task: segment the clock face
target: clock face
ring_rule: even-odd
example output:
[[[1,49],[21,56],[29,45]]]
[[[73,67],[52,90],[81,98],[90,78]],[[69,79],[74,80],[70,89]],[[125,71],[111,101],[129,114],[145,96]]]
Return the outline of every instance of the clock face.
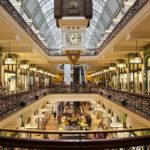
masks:
[[[78,45],[81,41],[81,36],[79,32],[75,31],[73,31],[69,32],[66,36],[66,39],[69,44],[72,45]]]

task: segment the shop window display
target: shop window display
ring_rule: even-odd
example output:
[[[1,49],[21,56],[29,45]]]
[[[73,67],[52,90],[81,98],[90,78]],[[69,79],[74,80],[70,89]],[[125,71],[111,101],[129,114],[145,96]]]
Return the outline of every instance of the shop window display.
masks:
[[[127,90],[127,74],[121,74],[120,76],[121,90]]]
[[[16,74],[14,73],[5,73],[5,82],[6,86],[5,84],[6,88],[6,92],[9,93],[14,93],[16,90]]]

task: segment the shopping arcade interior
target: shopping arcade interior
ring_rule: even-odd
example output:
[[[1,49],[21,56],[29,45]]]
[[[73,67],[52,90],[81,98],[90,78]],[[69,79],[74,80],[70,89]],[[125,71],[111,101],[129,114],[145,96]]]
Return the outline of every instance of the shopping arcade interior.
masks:
[[[98,53],[98,55],[90,56],[81,56],[77,64],[85,64],[88,66],[85,74],[89,76],[88,80],[92,80],[96,83],[101,82],[105,84],[107,80],[114,88],[116,88],[133,92],[142,93],[148,94],[150,86],[149,85],[149,54],[148,40],[149,26],[149,12],[146,6],[143,6],[143,11],[139,11],[136,15],[117,35],[116,37],[103,48],[103,51]],[[67,64],[71,62],[67,57],[63,56],[47,56],[41,49],[37,44],[31,42],[35,42],[26,38],[20,31],[22,29],[18,25],[14,26],[13,25],[14,29],[12,29],[11,24],[8,24],[9,20],[4,16],[5,12],[2,12],[1,29],[1,35],[2,61],[9,52],[9,41],[10,43],[10,53],[16,57],[17,57],[17,63],[22,63],[22,60],[26,60],[31,65],[33,64],[39,71],[43,70],[44,76],[49,76],[51,72],[53,74],[58,76],[58,82],[62,80],[63,72],[60,68],[60,64]],[[19,69],[16,65],[10,66],[6,65],[1,67],[3,68],[1,79],[4,87],[8,88],[9,84],[10,78],[12,78],[11,83],[14,85],[5,91],[10,92],[29,89],[29,86],[43,84],[47,85],[50,79],[43,79],[42,75],[37,75],[34,80],[33,70],[28,72],[24,69]],[[15,2],[17,3],[13,3],[17,11],[22,10],[22,6],[20,9],[20,3]],[[128,10],[134,5],[128,4],[123,6]],[[140,62],[130,60],[130,58],[140,58]],[[106,32],[104,37],[111,37],[110,33]],[[118,65],[116,69],[116,64],[120,64],[118,63],[123,63],[123,67]],[[19,70],[19,75],[15,74],[17,70]],[[41,5],[45,6],[43,1]],[[31,27],[34,28],[34,22]],[[28,73],[30,77],[26,78]],[[99,50],[95,46],[95,50]],[[38,61],[38,60],[42,59],[42,62]],[[16,28],[21,29],[19,30],[15,30]],[[96,29],[96,33],[94,32],[95,35],[98,31]],[[94,73],[94,78],[89,78],[93,76]],[[119,12],[118,17],[121,16]],[[27,18],[25,20],[29,21]],[[25,12],[22,14],[25,15]],[[144,16],[141,18],[140,16]],[[54,22],[54,20],[51,21]],[[102,43],[102,41],[99,42]]]
[[[143,46],[146,46],[146,47],[144,47],[144,55],[145,57],[143,58],[143,66],[140,65],[140,64],[137,65],[137,64],[131,65],[131,68],[134,68],[130,70],[136,70],[136,68],[139,68],[136,75],[136,73],[134,74],[132,71],[130,72],[130,81],[133,82],[134,79],[134,82],[142,82],[136,86],[134,86],[135,85],[135,83],[133,83],[133,85],[130,86],[134,88],[130,88],[129,84],[130,85],[129,81],[127,81],[128,77],[129,74],[125,75],[125,77],[120,75],[120,76],[117,76],[117,79],[114,80],[115,83],[111,83],[111,81],[109,81],[109,78],[107,79],[108,75],[111,76],[113,73],[112,74],[109,72],[102,73],[102,75],[98,75],[98,77],[92,79],[89,79],[91,81],[95,83],[98,84],[99,81],[105,81],[108,80],[109,82],[104,82],[101,83],[105,85],[114,86],[116,88],[117,87],[118,89],[126,90],[129,91],[131,89],[131,92],[135,92],[136,91],[137,93],[148,93],[149,90],[145,88],[150,86],[148,86],[149,82],[145,82],[145,75],[147,78],[146,79],[148,79],[149,73],[148,71],[146,71],[148,69],[148,67],[146,67],[146,64],[147,64],[145,60],[147,59],[147,57],[150,55],[148,53],[149,50],[148,50],[147,44],[148,44],[148,35],[139,33],[139,31],[143,32],[143,33],[148,33],[148,30],[149,30],[148,26],[149,26],[149,23],[147,18],[149,14],[148,12],[148,8],[145,6],[145,12],[144,12],[144,7],[143,7],[143,12],[140,12],[142,13],[145,14],[145,12],[147,12],[146,15],[142,15],[144,17],[140,18],[140,21],[139,22],[136,22],[136,19],[138,19],[138,17],[137,18],[133,18],[132,22],[133,24],[129,24],[130,26],[128,26],[129,27],[121,31],[121,32],[124,32],[125,31],[126,33],[125,35],[120,35],[120,41],[124,41],[124,42],[118,42],[118,44],[114,44],[113,42],[112,45],[110,43],[107,45],[110,48],[104,48],[103,52],[97,55],[97,56],[87,57],[87,56],[81,56],[79,60],[79,63],[81,63],[81,64],[89,64],[89,75],[91,75],[96,72],[100,72],[102,69],[105,69],[105,66],[111,66],[112,63],[119,61],[117,60],[119,58],[127,58],[128,56],[126,54],[132,53],[131,52],[137,52],[139,46],[142,47],[142,52],[143,52]],[[25,38],[24,34],[22,35],[21,33],[23,32],[19,32],[19,30],[14,31],[14,29],[12,30],[12,27],[14,27],[14,26],[10,27],[10,25],[7,22],[8,20],[4,17],[6,20],[1,22],[3,26],[2,26],[3,28],[0,29],[5,29],[3,30],[4,35],[2,35],[2,43],[1,43],[2,47],[5,47],[2,49],[2,54],[6,54],[9,52],[9,42],[10,40],[6,39],[12,36],[14,38],[13,34],[8,37],[6,37],[4,35],[9,35],[7,34],[9,30],[10,31],[9,34],[13,32],[19,32],[17,35],[20,35],[19,37],[20,37],[19,44],[18,43],[16,44],[16,40],[15,40],[15,42],[11,42],[11,54],[12,52],[18,54],[20,56],[22,55],[22,59],[29,59],[30,54],[32,54],[32,57],[34,57],[34,58],[32,58],[30,57],[32,60],[29,60],[30,63],[32,63],[33,60],[34,65],[37,59],[37,63],[36,63],[38,66],[39,60],[43,60],[42,62],[45,63],[45,64],[42,65],[44,67],[45,66],[45,68],[49,68],[51,66],[51,63],[53,67],[53,63],[55,64],[60,64],[68,63],[69,61],[68,58],[63,58],[63,56],[61,57],[60,55],[59,57],[56,56],[51,58],[51,56],[45,56],[45,54],[41,50],[34,42]],[[15,66],[13,67],[6,66],[7,69],[6,70],[8,70],[8,72],[16,72]],[[24,54],[24,52],[22,53],[23,47],[19,47],[19,44],[27,47],[24,47],[24,49],[31,48],[32,50],[29,50],[27,53]],[[22,81],[19,81],[23,83],[23,90],[26,90],[26,79],[21,79]],[[14,89],[9,91],[8,89],[8,94],[9,92],[12,91],[12,94],[14,91],[18,91],[18,89],[20,90],[19,84],[16,83],[16,89]],[[124,72],[122,74],[130,71],[129,70],[126,71],[126,68],[123,69],[120,69],[118,68],[119,71],[118,72]],[[39,86],[39,81],[41,82],[40,85],[42,85],[42,80],[43,77],[41,77],[41,79],[36,79],[39,80],[38,82],[34,82],[37,84],[36,86]],[[16,78],[17,79],[17,77],[14,77],[16,75],[12,74],[9,75],[11,76],[12,79],[12,83],[11,84],[12,85],[13,81]],[[27,74],[26,71],[24,69],[20,71],[24,73],[21,73],[22,75],[23,76]],[[54,71],[53,73],[55,74],[55,73],[57,74],[55,68],[51,68],[50,71]],[[60,77],[58,81],[54,79],[54,82],[59,83],[59,81],[61,81],[61,78]],[[137,40],[139,37],[138,37],[138,34],[142,35],[141,37],[140,40]],[[113,45],[115,45],[117,47],[116,50],[113,48],[113,50],[112,50]],[[32,48],[29,46],[30,45],[29,43],[32,43],[31,45],[33,46],[34,45],[34,48]],[[122,48],[120,50],[117,50],[118,47],[121,46]],[[134,34],[131,36],[131,33],[137,33],[138,32],[138,34],[135,35]],[[44,81],[45,86],[48,82]],[[17,37],[15,36],[15,39],[17,39],[18,42],[18,36]],[[10,81],[7,78],[7,74],[6,75],[6,80]],[[118,78],[120,78],[121,86],[120,86],[119,79]],[[37,48],[35,53],[35,50],[33,50],[36,47]],[[48,59],[45,59],[45,57],[50,57]],[[4,77],[2,77],[3,80],[2,81],[4,83]],[[129,34],[127,34],[127,31],[130,33],[130,37]],[[40,51],[40,54],[38,54],[38,50]],[[18,45],[16,47],[14,46],[15,44]],[[94,65],[98,65],[98,67],[97,66],[93,66],[93,63]],[[134,39],[133,37],[136,37],[137,39]],[[118,74],[117,71],[114,74]],[[43,56],[40,55],[42,52]],[[110,52],[112,53],[110,57]],[[53,74],[50,75],[51,76],[53,77]],[[140,13],[138,14],[140,16],[141,14]],[[44,59],[41,58],[41,57],[44,57]],[[46,77],[49,78],[49,75]],[[132,29],[131,29],[131,25],[132,25]],[[128,50],[125,49],[130,48]],[[124,51],[120,53],[120,51]],[[139,76],[139,80],[137,78]],[[141,88],[141,84],[142,84],[142,88]],[[127,44],[129,47],[126,46]],[[117,36],[117,39],[119,35]],[[7,42],[4,42],[4,41],[7,41]],[[27,43],[27,45],[24,44]],[[31,52],[33,50],[34,52]],[[114,51],[117,51],[116,53]],[[4,55],[1,56],[4,57]],[[40,62],[40,65],[41,65],[41,62]],[[93,67],[90,67],[90,65]],[[101,67],[99,68],[102,65],[102,68]],[[90,70],[90,68],[93,68]],[[91,71],[93,69],[94,71]],[[87,70],[87,73],[88,73],[88,70]],[[40,78],[40,77],[37,77],[37,78]],[[135,90],[134,87],[136,87]],[[147,23],[145,24],[145,22]],[[131,30],[133,31],[131,32]],[[21,38],[22,36],[23,38]],[[25,40],[24,42],[23,40]],[[13,48],[13,46],[15,47]],[[146,51],[145,49],[147,49]],[[40,55],[40,57],[38,57]],[[102,59],[100,59],[101,57]],[[105,63],[105,65],[103,63]],[[109,65],[107,65],[108,63]],[[21,78],[23,78],[22,76]],[[116,83],[117,81],[118,83]],[[20,29],[20,28],[17,28]],[[143,40],[146,39],[146,40]],[[47,79],[50,80],[50,79]],[[24,80],[25,80],[25,83]],[[146,80],[149,81],[149,80]],[[15,28],[16,29],[16,27]],[[13,41],[14,39],[12,41]],[[18,48],[18,50],[17,49]],[[141,52],[141,50],[140,51]]]

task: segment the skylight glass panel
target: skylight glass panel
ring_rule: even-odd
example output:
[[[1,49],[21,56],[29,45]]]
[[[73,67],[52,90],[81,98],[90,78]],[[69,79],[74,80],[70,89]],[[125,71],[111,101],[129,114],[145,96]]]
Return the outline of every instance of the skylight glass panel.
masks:
[[[42,0],[38,0],[39,4]]]
[[[56,21],[54,17],[54,0],[22,0],[23,7],[21,8],[25,8],[25,10],[33,20],[33,24],[37,30],[40,30],[40,34],[45,38],[46,43],[50,49],[54,48],[57,49],[61,49],[62,47],[62,31],[56,25]],[[85,44],[87,49],[92,49],[95,45],[95,49],[98,42],[99,42],[101,37],[105,32],[111,24],[114,16],[118,12],[119,8],[121,11],[121,5],[122,7],[123,0],[93,0],[93,17],[90,21],[90,26],[86,29],[85,34]]]
[[[103,11],[102,16],[103,14],[103,19],[104,19],[106,24],[109,24],[110,20],[110,17],[106,11]]]
[[[109,0],[107,3],[108,6],[113,14],[114,14],[119,7],[119,5],[117,1],[115,0]]]
[[[93,9],[98,10],[99,13],[101,13],[103,9],[103,7],[96,1],[94,1],[93,5]]]
[[[43,16],[41,11],[38,11],[37,16],[36,14],[34,21],[35,19],[36,24],[40,23],[39,22]]]
[[[49,2],[45,4],[42,8],[42,10],[44,14],[51,8],[52,8],[50,1]]]
[[[30,0],[30,2],[28,2],[26,6],[28,10],[32,15],[34,11],[37,7],[38,5],[38,2],[37,4],[35,0]]]

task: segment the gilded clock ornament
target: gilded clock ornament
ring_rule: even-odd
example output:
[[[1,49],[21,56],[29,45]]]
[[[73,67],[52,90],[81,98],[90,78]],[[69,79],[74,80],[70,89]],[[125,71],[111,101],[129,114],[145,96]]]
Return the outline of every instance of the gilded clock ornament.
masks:
[[[77,0],[71,0],[68,5],[69,7],[69,9],[76,9],[78,7],[78,3]]]
[[[66,41],[71,45],[78,45],[81,41],[81,34],[78,32],[76,31],[73,31],[69,32],[66,36]]]

